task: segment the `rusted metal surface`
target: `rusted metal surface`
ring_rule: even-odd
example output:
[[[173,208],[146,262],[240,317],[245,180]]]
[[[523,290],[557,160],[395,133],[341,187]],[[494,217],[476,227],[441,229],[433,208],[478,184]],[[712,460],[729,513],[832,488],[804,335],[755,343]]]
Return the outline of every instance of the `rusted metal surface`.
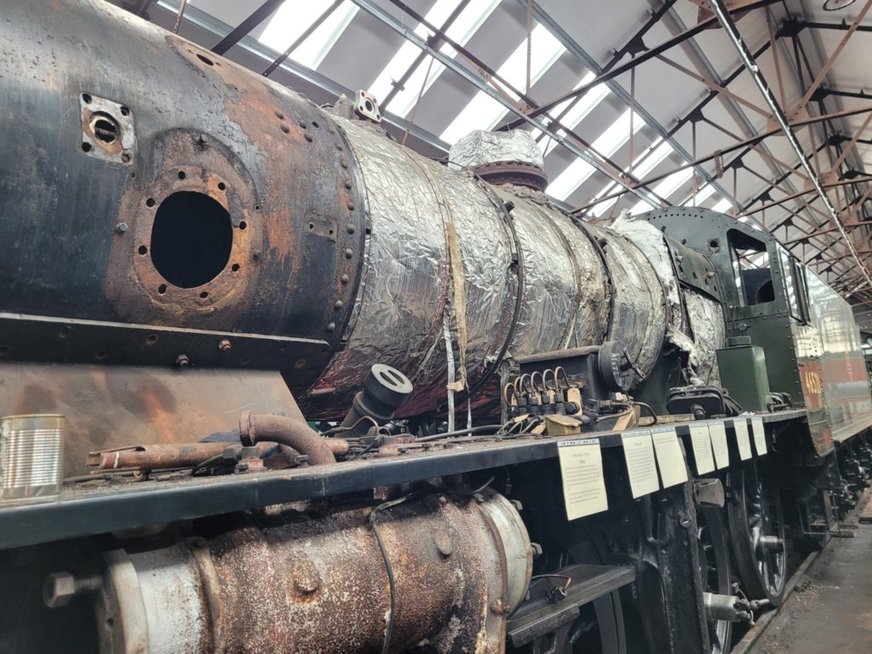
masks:
[[[340,438],[325,438],[309,427],[304,420],[282,416],[268,415],[257,415],[246,411],[240,418],[239,427],[240,436],[244,444],[249,445],[264,442],[272,442],[286,445],[308,456],[309,465],[322,465],[336,462],[335,454],[346,454],[349,448],[348,442]]]
[[[103,627],[103,651],[121,651],[129,633],[143,639],[132,620],[143,620],[148,626],[145,645],[150,654],[208,652],[381,652],[391,622],[390,651],[399,652],[426,641],[436,652],[502,653],[506,618],[520,600],[529,581],[532,552],[526,531],[515,509],[503,497],[488,492],[477,499],[433,495],[372,513],[372,507],[346,508],[320,515],[305,507],[278,509],[256,520],[240,516],[236,527],[208,538],[197,538],[148,552],[108,552],[108,573],[97,603],[99,615],[114,616],[114,623]],[[391,616],[391,591],[385,560],[392,573],[396,602]],[[137,579],[131,584],[130,565]]]
[[[101,470],[119,470],[123,469],[156,470],[197,466],[223,454],[227,448],[234,448],[233,442],[199,442],[197,443],[185,443],[142,445],[89,453],[87,462],[88,466]],[[298,453],[292,448],[281,444],[278,449],[274,443],[260,442],[255,445],[256,455],[262,459],[276,455],[286,458],[286,467],[293,464],[294,458]],[[338,439],[330,443],[338,453],[348,452],[348,443]],[[280,461],[272,461],[271,467],[279,467]]]
[[[0,365],[0,406],[3,414],[58,413],[65,415],[67,436],[64,450],[64,474],[68,477],[87,473],[86,459],[90,451],[115,448],[135,444],[167,444],[196,441],[216,433],[222,433],[235,429],[239,412],[247,409],[260,413],[279,413],[303,419],[280,375],[274,372],[250,371],[227,372],[197,369],[172,370],[150,367],[122,367],[118,366],[27,364],[7,362]]]
[[[308,384],[338,346],[354,300],[365,235],[365,215],[354,161],[342,132],[328,114],[304,98],[101,1],[80,2],[60,1],[37,12],[29,1],[6,2],[0,34],[4,108],[0,134],[9,152],[16,152],[16,164],[0,170],[0,235],[9,247],[0,268],[0,310],[35,315],[324,340],[323,350],[302,354],[292,345],[277,344],[273,363],[297,390]],[[229,237],[229,252],[207,252],[215,245],[172,232],[156,242],[156,218],[174,207],[166,201],[179,192],[212,209]],[[135,149],[120,137],[105,145],[108,156],[123,145],[128,161],[94,157],[104,125],[94,123],[92,110],[98,98],[107,100],[99,109],[120,126],[135,124]],[[186,253],[179,266],[211,256],[218,261],[184,284],[174,283],[153,248]],[[0,351],[8,360],[22,355],[22,343],[0,339]],[[67,360],[93,360],[90,347],[70,349]],[[132,335],[125,348],[149,353],[149,343]],[[247,365],[228,356],[228,366]],[[191,364],[202,365],[187,353]]]

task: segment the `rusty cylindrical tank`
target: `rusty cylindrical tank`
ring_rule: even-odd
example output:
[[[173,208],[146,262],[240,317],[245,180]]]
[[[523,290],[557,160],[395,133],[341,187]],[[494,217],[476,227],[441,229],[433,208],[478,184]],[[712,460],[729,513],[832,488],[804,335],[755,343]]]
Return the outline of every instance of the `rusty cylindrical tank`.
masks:
[[[476,498],[455,499],[436,495],[409,501],[372,514],[372,508],[341,509],[316,518],[289,509],[208,537],[190,539],[164,549],[141,551],[112,550],[105,553],[106,569],[102,589],[97,596],[97,620],[103,654],[143,652],[158,654],[289,652],[380,652],[390,628],[390,651],[399,652],[427,640],[437,651],[494,653],[503,651],[506,617],[522,600],[531,574],[532,552],[526,530],[515,508],[501,495],[488,491]],[[391,585],[394,593],[394,607],[391,611]]]
[[[619,232],[576,222],[538,193],[519,194],[510,186],[495,188],[466,171],[452,170],[418,156],[362,122],[335,118],[299,95],[99,0],[59,0],[47,8],[22,0],[8,0],[1,25],[3,75],[0,79],[0,139],[16,159],[0,170],[0,239],[5,245],[0,265],[0,356],[10,359],[265,369],[280,370],[309,417],[342,418],[373,362],[394,366],[410,378],[416,390],[400,410],[400,417],[435,411],[444,399],[450,346],[463,387],[479,388],[506,354],[526,355],[619,340],[643,376],[653,368],[663,344],[669,313],[662,284],[643,250]]]

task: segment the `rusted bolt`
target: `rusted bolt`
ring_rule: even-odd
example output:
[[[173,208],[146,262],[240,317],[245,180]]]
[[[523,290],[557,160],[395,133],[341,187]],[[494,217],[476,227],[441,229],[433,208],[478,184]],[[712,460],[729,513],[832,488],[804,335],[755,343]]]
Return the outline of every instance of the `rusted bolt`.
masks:
[[[341,167],[346,170],[349,166],[347,158],[343,155],[344,156],[340,156],[339,162]]]
[[[355,206],[354,202],[349,200],[347,203],[347,208],[350,210],[354,210]]]
[[[190,365],[190,360],[188,356],[184,354],[181,354],[176,357],[175,362],[176,367],[186,367]]]
[[[219,341],[218,346],[219,351],[224,352],[231,351],[232,345],[229,339],[224,338]]]
[[[447,497],[443,496],[445,495],[441,495],[438,497],[438,501],[440,505],[447,505],[448,501]]]
[[[66,606],[74,596],[86,594],[98,590],[102,584],[102,579],[98,576],[77,578],[68,572],[56,572],[48,575],[43,586],[43,601],[47,607],[54,608]]]
[[[325,330],[328,332],[332,332],[335,330],[336,326],[335,322],[331,322],[326,325]]]
[[[334,310],[340,310],[344,305],[344,303],[340,300],[339,300],[335,302],[334,306]]]
[[[356,231],[354,226],[352,225],[348,225],[346,229],[347,233],[350,234],[354,234],[355,232]]]
[[[298,122],[298,126],[302,128],[303,129],[308,129],[308,125],[304,120],[303,122],[302,120]]]
[[[116,230],[118,233],[122,233],[126,232],[129,228],[128,224],[125,222],[121,222],[116,225]]]
[[[505,612],[505,608],[502,599],[496,599],[490,604],[490,608],[492,612],[496,614],[501,615]]]
[[[447,557],[451,556],[453,552],[453,543],[449,535],[443,531],[437,531],[434,536],[434,542],[438,550],[442,556]]]
[[[309,559],[304,559],[295,566],[294,583],[294,588],[299,592],[303,594],[311,594],[318,590],[321,584],[321,578],[314,564]]]
[[[341,283],[344,284],[348,284],[349,282],[349,277],[347,274],[343,274],[340,279]]]
[[[346,248],[344,252],[345,258],[350,260],[353,256],[353,250],[350,248]]]
[[[691,522],[689,518],[685,515],[684,515],[680,517],[679,523],[682,527],[687,528],[690,526]]]
[[[313,138],[310,134],[306,133],[308,134],[304,134],[304,137],[307,142],[313,142]]]
[[[352,188],[352,184],[350,180],[346,180],[343,185],[344,185],[345,188],[349,190]]]

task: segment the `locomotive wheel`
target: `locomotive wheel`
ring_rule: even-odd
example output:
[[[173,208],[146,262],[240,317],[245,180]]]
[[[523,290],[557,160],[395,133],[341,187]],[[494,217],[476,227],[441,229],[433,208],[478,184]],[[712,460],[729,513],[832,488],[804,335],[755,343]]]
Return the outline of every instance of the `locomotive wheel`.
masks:
[[[731,540],[742,587],[750,599],[767,599],[775,606],[779,606],[784,596],[786,568],[786,542],[780,495],[776,486],[770,483],[764,467],[754,461],[738,469],[729,471],[728,485],[732,492],[727,510]]]
[[[699,509],[697,517],[700,574],[706,592],[728,595],[732,593],[732,577],[730,567],[729,545],[724,517],[720,509],[711,507],[704,507]],[[727,620],[708,620],[709,639],[711,644],[711,654],[727,654],[731,648],[732,623]]]

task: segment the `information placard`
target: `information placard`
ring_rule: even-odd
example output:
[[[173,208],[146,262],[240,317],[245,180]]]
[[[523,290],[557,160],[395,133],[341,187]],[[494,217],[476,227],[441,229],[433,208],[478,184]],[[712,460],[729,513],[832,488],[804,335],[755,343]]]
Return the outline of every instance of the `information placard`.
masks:
[[[765,430],[762,417],[756,416],[751,419],[754,440],[754,444],[757,455],[760,456],[767,454],[767,449],[765,435]]]
[[[608,504],[604,480],[601,450],[598,439],[575,439],[558,442],[558,451],[567,519],[572,520],[607,510]]]
[[[711,440],[708,427],[707,425],[691,425],[689,428],[693,452],[696,465],[697,473],[701,475],[711,472],[715,470],[715,464],[712,452]]]
[[[628,473],[632,494],[634,498],[655,492],[660,489],[651,434],[650,430],[640,430],[622,433],[622,441]]]
[[[664,489],[687,481],[687,469],[685,459],[675,429],[671,427],[655,427],[651,429],[653,443],[662,484]]]
[[[732,421],[733,427],[735,431],[737,440],[737,444],[741,460],[748,460],[752,458],[752,453],[747,423],[746,419],[742,418],[738,418]]]
[[[716,464],[718,469],[722,469],[729,466],[729,451],[725,427],[722,422],[713,422],[709,424],[710,436]]]

